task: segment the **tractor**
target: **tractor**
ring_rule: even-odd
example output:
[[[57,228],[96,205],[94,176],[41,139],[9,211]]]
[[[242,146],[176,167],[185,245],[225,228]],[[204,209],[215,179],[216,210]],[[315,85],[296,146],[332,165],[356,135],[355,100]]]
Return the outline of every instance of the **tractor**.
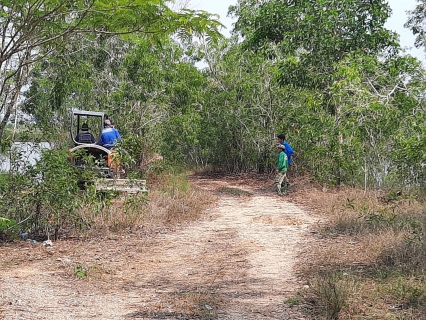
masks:
[[[109,190],[120,191],[129,193],[146,192],[146,180],[125,179],[121,177],[126,173],[120,167],[120,156],[116,151],[109,149],[97,144],[101,136],[104,122],[108,117],[104,112],[77,110],[71,110],[71,114],[70,133],[72,142],[74,146],[69,149],[69,159],[78,169],[94,171],[98,177],[95,182],[95,185],[98,190]]]

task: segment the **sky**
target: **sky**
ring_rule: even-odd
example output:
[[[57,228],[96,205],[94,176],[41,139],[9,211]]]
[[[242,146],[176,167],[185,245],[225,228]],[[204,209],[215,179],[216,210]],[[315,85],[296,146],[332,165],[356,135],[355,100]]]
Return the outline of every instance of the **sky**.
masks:
[[[414,48],[414,40],[415,38],[411,31],[407,29],[403,26],[407,19],[406,11],[414,9],[416,5],[416,0],[388,0],[393,12],[392,16],[389,19],[385,26],[388,29],[396,32],[400,34],[400,42],[403,47],[408,49],[407,52],[416,57],[422,61],[426,61],[426,55],[423,50]],[[225,25],[228,29],[221,30],[223,34],[228,37],[232,28],[232,23],[234,22],[231,18],[227,17],[228,7],[237,3],[237,0],[187,0],[189,5],[185,6],[191,9],[205,10],[211,13],[219,14],[221,23]]]

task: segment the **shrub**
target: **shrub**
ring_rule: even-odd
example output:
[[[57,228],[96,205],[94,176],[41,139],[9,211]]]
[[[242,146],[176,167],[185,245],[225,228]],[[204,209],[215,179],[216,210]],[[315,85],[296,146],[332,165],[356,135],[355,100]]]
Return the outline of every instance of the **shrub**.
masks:
[[[44,150],[41,159],[33,166],[27,166],[25,171],[15,171],[9,174],[6,189],[2,190],[2,196],[0,202],[0,213],[9,218],[14,220],[20,225],[21,231],[26,231],[32,236],[38,236],[44,238],[53,233],[56,238],[60,228],[66,224],[73,221],[76,217],[75,215],[79,208],[80,204],[78,195],[79,191],[77,184],[79,177],[77,170],[68,162],[68,156],[66,151],[54,150]]]
[[[341,311],[347,304],[348,298],[354,286],[347,280],[336,274],[328,274],[324,275],[317,275],[311,282],[308,290],[305,295],[305,300],[309,302],[312,307],[315,314],[324,316],[328,319],[338,319]]]

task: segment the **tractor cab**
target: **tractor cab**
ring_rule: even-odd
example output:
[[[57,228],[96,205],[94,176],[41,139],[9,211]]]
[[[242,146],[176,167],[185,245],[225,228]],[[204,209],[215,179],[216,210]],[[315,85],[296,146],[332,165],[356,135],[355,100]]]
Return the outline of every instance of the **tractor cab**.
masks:
[[[117,160],[114,162],[114,155],[116,155],[113,151],[97,144],[101,136],[104,122],[107,117],[105,113],[101,112],[80,110],[71,110],[70,136],[74,146],[69,151],[70,157],[70,161],[79,168],[84,169],[90,169],[98,172],[101,177],[112,178],[118,167]]]
[[[104,122],[107,118],[106,114],[102,112],[79,110],[71,110],[70,134],[73,145],[69,150],[69,160],[78,168],[84,170],[90,170],[97,173],[98,178],[94,183],[97,190],[110,190],[129,193],[147,192],[146,185],[146,180],[138,180],[121,178],[125,174],[124,170],[120,167],[120,159],[119,154],[115,151],[104,147],[97,144],[101,136]]]
[[[71,121],[70,130],[71,138],[75,146],[86,144],[95,144],[100,138],[102,132],[104,120],[106,119],[106,115],[104,112],[100,112],[80,110],[71,110]]]

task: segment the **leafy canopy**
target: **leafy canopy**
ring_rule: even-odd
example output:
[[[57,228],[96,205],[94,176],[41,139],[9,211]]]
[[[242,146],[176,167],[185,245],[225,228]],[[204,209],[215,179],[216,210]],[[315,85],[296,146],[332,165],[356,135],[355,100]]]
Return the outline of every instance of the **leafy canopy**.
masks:
[[[218,29],[222,25],[215,16],[203,11],[183,10],[175,11],[167,6],[172,1],[162,0],[19,0],[14,1],[6,0],[0,4],[0,39],[1,43],[0,60],[0,138],[2,138],[5,127],[18,105],[18,100],[26,85],[31,82],[32,71],[38,62],[49,63],[59,55],[67,55],[80,50],[87,50],[88,46],[73,47],[70,43],[81,37],[93,40],[99,37],[106,38],[117,35],[126,35],[135,39],[142,37],[156,43],[160,43],[173,36],[188,41],[193,35],[200,35],[213,42],[221,36]],[[54,105],[61,106],[66,83],[59,82],[57,89],[58,94],[54,101]]]
[[[415,45],[417,48],[421,47],[426,48],[426,0],[417,0],[418,4],[416,5],[415,9],[409,12],[409,18],[404,27],[410,28],[410,29],[416,37],[415,41]]]
[[[44,45],[48,45],[63,39],[65,35],[75,33],[112,34],[141,33],[155,37],[163,37],[177,32],[189,35],[205,34],[214,38],[220,36],[217,28],[223,25],[212,15],[204,11],[197,11],[185,9],[178,12],[174,11],[167,6],[168,1],[158,0],[96,0],[82,1],[46,0],[36,1],[18,0],[14,1],[3,1],[0,8],[3,40],[5,44],[1,52],[0,63],[9,59],[12,55],[29,47],[34,48]]]
[[[359,51],[364,54],[373,55],[383,52],[393,53],[398,46],[396,34],[384,28],[384,24],[391,13],[391,9],[385,0],[301,0],[285,1],[273,0],[269,1],[239,0],[237,6],[230,6],[230,14],[237,18],[234,32],[241,34],[244,38],[243,45],[245,49],[250,50],[262,51],[270,58],[285,58],[281,66],[282,76],[281,81],[286,84],[315,87],[322,87],[331,80],[326,76],[332,69],[334,64],[350,53]]]

